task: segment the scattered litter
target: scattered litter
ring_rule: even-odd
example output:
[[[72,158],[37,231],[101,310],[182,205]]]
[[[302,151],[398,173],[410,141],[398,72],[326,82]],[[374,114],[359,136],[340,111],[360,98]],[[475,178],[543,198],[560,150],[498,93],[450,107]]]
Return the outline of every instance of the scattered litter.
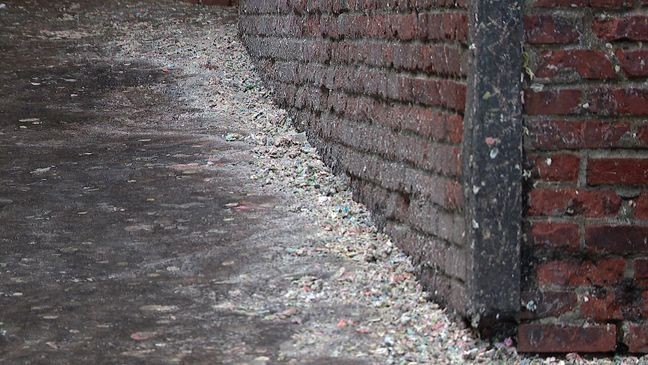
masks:
[[[158,334],[157,332],[149,331],[144,331],[140,332],[136,332],[130,335],[131,339],[138,341],[142,341],[146,340],[151,339],[157,336]]]
[[[38,175],[43,174],[48,172],[53,168],[51,167],[46,167],[44,168],[39,168],[32,171],[31,170],[31,174],[36,175]]]
[[[224,137],[225,140],[229,142],[242,140],[243,138],[243,136],[241,134],[237,133],[227,133]]]
[[[146,305],[139,308],[141,311],[150,312],[174,312],[180,309],[176,306],[172,305]]]

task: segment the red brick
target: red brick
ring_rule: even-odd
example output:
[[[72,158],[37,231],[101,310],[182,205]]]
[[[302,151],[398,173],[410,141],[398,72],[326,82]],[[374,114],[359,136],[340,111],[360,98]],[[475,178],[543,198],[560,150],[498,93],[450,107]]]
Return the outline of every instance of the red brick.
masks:
[[[467,16],[464,11],[460,13],[430,13],[421,15],[421,26],[425,31],[425,38],[429,40],[455,40],[463,43],[467,43],[468,33]]]
[[[417,35],[421,33],[420,26],[418,23],[418,16],[415,12],[410,14],[405,14],[395,15],[390,17],[390,23],[391,29],[395,32],[395,36],[399,39],[405,41],[416,39]]]
[[[648,159],[624,158],[600,158],[598,159],[589,159],[587,169],[587,183],[591,185],[616,184],[631,185],[641,185],[648,184]]]
[[[550,189],[536,188],[531,191],[529,195],[529,209],[528,214],[531,216],[562,216],[583,215],[587,217],[596,217],[615,216],[619,211],[621,204],[621,199],[614,191],[593,191],[573,189]]]
[[[538,92],[530,90],[525,90],[525,111],[530,115],[560,115],[577,114],[581,109],[581,98],[583,94],[582,90],[566,89],[560,90],[540,91]]]
[[[644,289],[648,289],[648,258],[642,258],[640,259],[635,259],[633,263],[634,267],[634,279],[637,287]],[[643,317],[648,319],[648,291],[644,291],[642,294],[642,304],[640,310]]]
[[[592,319],[597,321],[618,320],[623,319],[622,307],[623,303],[617,299],[615,293],[611,291],[600,290],[600,292],[595,290],[594,293],[585,295],[581,299],[580,309],[582,316],[588,319]]]
[[[638,197],[636,201],[636,205],[634,211],[634,217],[638,219],[644,220],[648,220],[648,193],[644,192]]]
[[[590,0],[589,5],[594,8],[609,9],[630,9],[633,5],[633,0]]]
[[[545,222],[534,222],[532,225],[530,235],[530,240],[534,245],[543,246],[554,248],[565,248],[571,250],[577,250],[580,242],[579,237],[578,225],[571,223]]]
[[[617,49],[616,54],[621,67],[628,77],[648,77],[648,50],[643,49],[631,50]]]
[[[579,171],[580,159],[578,156],[567,154],[556,154],[548,156],[532,156],[530,157],[533,161],[535,176],[541,180],[547,181],[566,182],[575,182],[577,179]]]
[[[648,261],[647,257],[642,259],[638,259],[634,260],[634,276],[635,280],[640,281],[648,280]]]
[[[641,143],[644,145],[648,145],[648,125],[644,124],[645,125],[640,125],[637,129],[637,134],[636,139]]]
[[[623,89],[615,89],[602,88],[591,91],[588,101],[590,105],[588,110],[593,113],[603,115],[648,115],[648,89],[639,89],[635,88]]]
[[[580,326],[572,325],[538,324],[526,323],[520,325],[518,329],[518,351],[523,352],[544,353],[567,352],[583,352],[587,353],[606,352],[614,351],[616,347],[616,327],[610,324],[604,325],[591,325],[585,324]]]
[[[522,300],[523,304],[521,314],[521,319],[539,319],[551,317],[557,317],[574,309],[577,304],[578,299],[574,292],[565,292],[543,291],[541,292],[532,292],[522,293]],[[528,303],[532,303],[534,309],[530,310]]]
[[[449,116],[445,121],[444,129],[447,131],[447,140],[452,143],[460,143],[463,139],[463,116],[456,114]]]
[[[550,15],[533,15],[531,16],[525,16],[524,20],[525,26],[525,34],[526,42],[533,44],[564,44],[573,43],[579,40],[580,34],[577,29],[575,20],[567,18]]]
[[[563,286],[567,286],[570,280],[570,277],[577,275],[579,268],[579,264],[574,261],[549,261],[538,265],[536,272],[537,283],[542,286],[552,285]]]
[[[628,351],[631,353],[648,353],[648,325],[647,321],[642,323],[625,323],[623,327],[623,341],[628,347]]]
[[[548,150],[571,149],[624,147],[621,141],[622,136],[629,135],[631,129],[630,123],[625,122],[612,122],[592,120],[584,121],[565,121],[558,120],[554,121],[542,121],[532,122],[528,124],[531,136],[531,142],[534,148]]]
[[[455,181],[448,181],[445,186],[445,190],[444,199],[441,205],[450,210],[458,211],[464,204],[463,197],[463,193],[461,184]]]
[[[604,52],[584,49],[578,50],[560,50],[543,52],[535,75],[541,78],[552,78],[561,75],[575,73],[585,79],[609,79],[617,77],[611,62]]]
[[[592,27],[597,36],[603,39],[610,41],[628,40],[635,41],[648,41],[648,16],[640,15],[635,16],[615,17],[595,19]]]
[[[385,66],[389,67],[389,63],[393,62],[393,68],[415,71],[422,71],[429,74],[446,75],[465,75],[465,71],[462,64],[462,51],[458,48],[445,45],[425,45],[405,43],[404,44],[387,45],[382,47],[382,54],[372,55],[378,47],[372,44],[365,44],[362,49],[351,54],[354,56],[362,55],[362,59],[355,61],[380,66]]]
[[[622,255],[625,254],[648,253],[648,226],[618,225],[593,225],[585,227],[585,247],[596,252],[618,254]]]
[[[538,265],[536,272],[538,283],[542,286],[609,286],[619,283],[623,278],[627,261],[621,257],[616,259],[603,259],[596,261],[589,261],[581,262],[574,260],[564,260],[548,261]]]

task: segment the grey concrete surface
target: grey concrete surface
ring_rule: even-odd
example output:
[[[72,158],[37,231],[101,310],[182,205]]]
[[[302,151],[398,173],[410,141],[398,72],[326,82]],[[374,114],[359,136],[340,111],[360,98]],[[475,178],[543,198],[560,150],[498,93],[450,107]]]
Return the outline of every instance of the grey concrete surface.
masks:
[[[277,239],[258,240],[259,233],[270,229],[274,219],[286,218],[273,210],[278,197],[261,195],[249,182],[249,146],[227,142],[219,136],[239,126],[226,119],[206,120],[179,100],[193,84],[178,84],[180,75],[144,58],[127,63],[113,58],[115,34],[159,16],[159,22],[191,19],[203,10],[180,6],[176,10],[169,1],[154,5],[140,2],[96,1],[10,1],[0,15],[0,363],[68,364],[109,363],[217,363],[234,361],[233,348],[247,344],[248,359],[275,359],[279,343],[291,337],[292,330],[287,321],[265,321],[254,315],[215,308],[237,284],[230,279],[252,264],[273,259],[270,247]],[[260,296],[270,290],[264,282],[254,282],[245,288]],[[242,201],[253,209],[237,210],[227,204]],[[228,14],[223,24],[231,24],[235,16]]]

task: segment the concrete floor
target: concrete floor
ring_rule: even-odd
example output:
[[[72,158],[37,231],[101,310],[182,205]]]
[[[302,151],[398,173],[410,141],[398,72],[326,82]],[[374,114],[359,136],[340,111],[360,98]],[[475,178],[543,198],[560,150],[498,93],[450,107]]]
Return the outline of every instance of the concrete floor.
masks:
[[[206,121],[177,99],[184,93],[175,73],[143,58],[129,63],[111,58],[115,29],[105,25],[112,21],[129,26],[165,11],[163,21],[194,16],[187,7],[163,9],[169,2],[152,9],[138,2],[84,1],[79,4],[63,1],[9,1],[0,18],[0,363],[84,364],[93,363],[217,363],[233,361],[232,348],[247,343],[248,359],[262,363],[276,357],[278,345],[293,333],[286,321],[268,321],[232,310],[215,309],[215,305],[226,298],[236,283],[230,280],[244,268],[272,256],[266,250],[271,241],[254,244],[241,243],[266,229],[278,215],[272,210],[277,198],[258,194],[248,181],[250,152],[241,144],[229,143],[219,136],[233,127],[224,119],[206,129]],[[234,210],[228,203],[244,201],[255,210]],[[249,285],[263,296],[265,282]],[[233,15],[221,21],[232,25]],[[103,22],[103,31],[91,33]]]

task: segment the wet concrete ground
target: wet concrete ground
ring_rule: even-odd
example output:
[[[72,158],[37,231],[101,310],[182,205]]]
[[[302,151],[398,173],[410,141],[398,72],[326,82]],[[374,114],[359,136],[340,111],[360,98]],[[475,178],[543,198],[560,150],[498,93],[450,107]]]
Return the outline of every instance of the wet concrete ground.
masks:
[[[248,358],[262,363],[275,357],[278,345],[292,335],[290,325],[281,321],[265,321],[256,316],[216,307],[237,284],[230,279],[248,266],[273,257],[267,248],[274,240],[250,244],[276,217],[276,197],[259,195],[249,183],[248,152],[243,144],[229,143],[220,136],[232,128],[227,119],[207,121],[191,114],[197,112],[179,101],[183,93],[178,84],[179,72],[142,59],[125,62],[111,58],[115,29],[107,26],[98,32],[95,22],[123,22],[127,27],[152,16],[144,3],[110,1],[54,2],[44,1],[9,1],[0,14],[0,363],[68,364],[73,363],[221,363],[232,359],[232,347],[247,343]],[[190,10],[163,9],[169,2],[156,9],[167,19],[191,17]],[[265,283],[252,283],[257,295],[263,295]],[[248,209],[232,206],[242,201]],[[222,21],[231,24],[233,15]]]

